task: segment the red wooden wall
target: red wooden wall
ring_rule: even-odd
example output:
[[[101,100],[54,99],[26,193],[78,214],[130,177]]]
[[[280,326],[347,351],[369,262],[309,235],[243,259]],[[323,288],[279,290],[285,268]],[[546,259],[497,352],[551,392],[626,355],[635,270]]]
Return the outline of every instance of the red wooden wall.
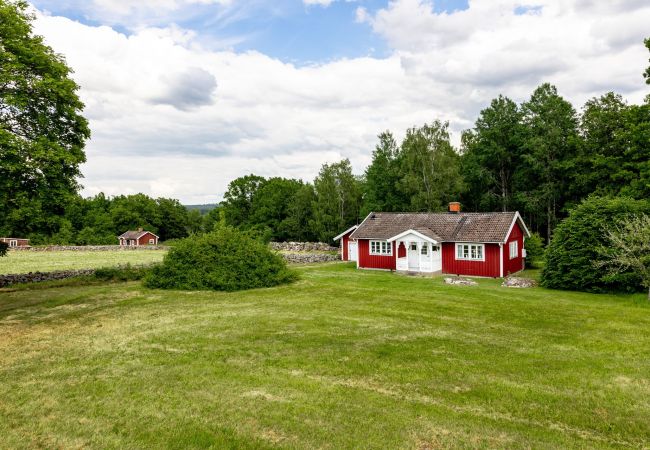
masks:
[[[500,249],[498,244],[485,244],[485,261],[456,260],[456,248],[455,243],[451,243],[447,242],[442,244],[442,273],[473,276],[496,277],[500,277]]]
[[[523,270],[524,266],[524,258],[522,258],[522,251],[524,247],[523,232],[518,223],[516,222],[503,248],[503,258],[504,276]],[[509,253],[509,243],[516,240],[518,243],[519,257],[510,260]]]
[[[389,256],[369,255],[369,240],[358,240],[358,250],[359,268],[369,268],[393,270],[396,270],[396,253],[395,242],[392,243],[393,249],[393,255]]]
[[[156,236],[149,232],[146,232],[145,234],[138,239],[138,244],[141,245],[149,245],[149,239],[154,239],[157,244],[157,240]]]
[[[344,236],[343,237],[340,242],[341,242],[342,258],[343,261],[349,261],[349,251],[348,247],[349,239],[349,235],[353,232],[350,232],[350,233]]]

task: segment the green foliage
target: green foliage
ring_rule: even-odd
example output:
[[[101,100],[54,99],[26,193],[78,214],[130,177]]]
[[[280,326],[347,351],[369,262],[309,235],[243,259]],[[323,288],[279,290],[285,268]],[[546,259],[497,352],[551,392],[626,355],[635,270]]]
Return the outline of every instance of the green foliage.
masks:
[[[621,195],[640,199],[650,197],[650,105],[627,105],[620,95],[610,92],[600,97],[589,100],[585,105],[581,119],[582,145],[581,150],[576,158],[576,175],[572,182],[571,189],[580,199],[591,193],[614,196]]]
[[[500,96],[491,102],[490,106],[481,112],[473,130],[466,131],[462,137],[463,152],[461,162],[466,188],[463,197],[463,204],[471,210],[486,211],[502,210],[510,211],[513,206],[513,197],[514,193],[513,180],[515,173],[521,165],[521,158],[524,130],[521,111],[515,102],[506,97]]]
[[[0,257],[6,256],[8,252],[8,244],[5,242],[0,242]]]
[[[558,212],[566,200],[565,196],[570,176],[574,171],[573,164],[579,140],[577,115],[571,104],[558,95],[556,88],[549,84],[543,84],[534,91],[529,101],[522,105],[524,130],[522,158],[524,162],[517,174],[515,183],[517,200],[526,214],[533,216],[537,224],[546,223],[546,236],[548,240],[556,224]]]
[[[151,267],[141,266],[133,266],[128,263],[126,265],[122,265],[115,267],[105,267],[96,269],[93,277],[98,280],[105,281],[119,281],[123,282],[128,281],[134,281],[143,279],[151,269]]]
[[[360,180],[353,175],[350,161],[346,159],[337,163],[329,164],[324,164],[314,182],[315,194],[315,200],[313,204],[313,211],[314,217],[311,223],[311,227],[317,238],[323,242],[329,242],[342,230],[358,222],[360,218],[363,185]]]
[[[460,174],[460,158],[449,141],[448,123],[436,120],[430,124],[426,124],[419,128],[408,129],[402,145],[399,158],[400,164],[400,180],[397,187],[405,197],[411,199],[406,209],[414,211],[433,211],[445,209],[448,202],[459,199],[463,186],[462,178]]]
[[[400,149],[391,133],[387,131],[378,135],[379,141],[373,153],[373,158],[365,173],[364,197],[363,208],[361,216],[365,216],[372,211],[383,211],[387,212],[404,210],[405,205],[408,204],[408,198],[404,198],[398,187],[401,176],[399,159]]]
[[[597,197],[590,197],[570,212],[569,216],[560,223],[546,252],[546,262],[542,272],[541,281],[544,286],[551,288],[598,292],[614,290],[635,291],[640,287],[640,278],[630,270],[609,277],[603,270],[596,270],[593,265],[599,258],[599,248],[606,240],[606,231],[607,227],[631,215],[650,213],[650,202],[646,200],[638,200],[622,197],[615,198]]]
[[[220,227],[215,231],[202,235],[192,236],[177,243],[165,257],[162,264],[153,268],[145,279],[146,286],[154,288],[188,290],[209,290],[230,291],[275,286],[296,280],[296,274],[288,269],[283,258],[269,249],[267,245],[245,233],[230,227]]]
[[[66,204],[78,189],[77,178],[80,174],[79,165],[85,161],[84,145],[90,134],[87,122],[81,115],[83,105],[77,95],[78,86],[70,77],[71,71],[62,57],[43,43],[43,37],[33,35],[32,24],[33,16],[27,13],[28,3],[23,1],[1,1],[0,6],[0,212],[0,229],[10,231],[15,235],[25,235],[39,230],[50,234],[58,229],[58,217],[63,215]]]
[[[544,247],[544,243],[542,238],[539,233],[531,233],[530,237],[526,238],[525,242],[526,256],[526,267],[531,268],[536,267],[536,264],[542,260],[543,260],[545,251]]]
[[[650,301],[650,215],[644,215],[627,217],[616,224],[609,225],[606,230],[606,240],[604,245],[600,247],[599,252],[603,259],[594,264],[598,267],[604,267],[608,269],[608,276],[615,276],[629,270],[639,277],[641,283],[648,291],[648,297]]]

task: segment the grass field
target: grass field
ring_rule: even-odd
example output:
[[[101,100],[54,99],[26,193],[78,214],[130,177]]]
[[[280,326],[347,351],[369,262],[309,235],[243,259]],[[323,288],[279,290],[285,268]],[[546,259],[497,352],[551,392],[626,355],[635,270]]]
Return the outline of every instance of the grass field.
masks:
[[[113,251],[55,251],[47,252],[25,251],[10,251],[6,257],[0,258],[0,274],[14,274],[40,271],[42,272],[75,269],[88,269],[102,267],[110,267],[129,263],[133,265],[151,264],[162,260],[166,250],[117,250]]]
[[[650,308],[643,295],[599,295],[531,289],[523,290],[500,288],[497,280],[479,280],[479,287],[446,286],[440,278],[407,277],[384,272],[358,271],[348,264],[332,264],[299,268],[302,279],[294,285],[235,293],[148,291],[138,283],[81,285],[59,283],[60,287],[0,290],[0,448],[387,448],[391,449],[478,448],[647,448],[650,442]]]

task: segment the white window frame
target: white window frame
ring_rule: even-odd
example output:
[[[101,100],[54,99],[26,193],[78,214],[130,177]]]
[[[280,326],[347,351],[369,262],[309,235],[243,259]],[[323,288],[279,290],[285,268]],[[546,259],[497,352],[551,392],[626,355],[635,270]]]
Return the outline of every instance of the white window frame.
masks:
[[[9,246],[10,248],[14,248],[18,247],[18,241],[14,239],[9,241]]]
[[[154,238],[150,238],[148,241],[149,245],[155,245],[155,240]]]
[[[485,244],[469,243],[456,243],[456,260],[481,261],[485,261]],[[476,256],[471,256],[474,254]]]
[[[420,254],[423,256],[428,256],[429,254],[429,247],[428,243],[424,243],[420,244]]]
[[[392,256],[393,252],[392,247],[392,242],[371,240],[369,244],[369,251],[370,255],[381,256]]]
[[[511,241],[509,244],[509,259],[514,259],[519,257],[518,242],[516,239],[515,241]]]

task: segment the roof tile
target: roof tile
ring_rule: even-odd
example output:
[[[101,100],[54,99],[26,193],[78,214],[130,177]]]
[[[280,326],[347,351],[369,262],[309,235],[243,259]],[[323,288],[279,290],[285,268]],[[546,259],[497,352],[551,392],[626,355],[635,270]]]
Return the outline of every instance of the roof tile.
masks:
[[[515,212],[467,213],[393,213],[379,212],[370,214],[358,228],[352,233],[351,238],[356,239],[388,239],[410,229],[417,231],[440,242],[504,242],[507,234],[516,214]]]

